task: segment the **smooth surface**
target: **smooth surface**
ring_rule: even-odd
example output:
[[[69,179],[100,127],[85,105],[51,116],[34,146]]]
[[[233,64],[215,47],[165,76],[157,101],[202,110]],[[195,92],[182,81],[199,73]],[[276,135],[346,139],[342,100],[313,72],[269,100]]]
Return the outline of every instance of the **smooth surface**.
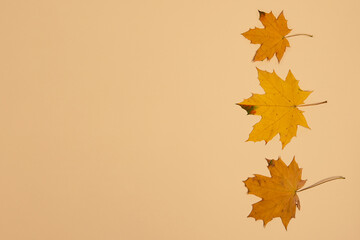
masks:
[[[0,0],[0,13],[0,239],[69,240],[119,239],[124,240],[217,239],[359,239],[360,192],[359,155],[360,116],[358,112],[360,81],[359,75],[360,35],[358,31],[360,4],[358,0],[322,1],[124,1],[94,0],[32,1]],[[290,68],[303,90],[315,90],[305,102],[310,103],[328,100],[327,104],[303,108],[310,130],[300,127],[297,135],[282,152],[278,135],[269,144],[245,142],[258,116],[246,116],[246,111],[235,105],[253,93],[262,93],[257,78],[256,67],[269,71],[275,70],[283,79]],[[269,176],[264,159],[281,157],[288,165],[294,156],[303,171],[303,178],[308,180],[306,186],[326,177],[342,175],[347,179],[335,181],[298,193],[302,206],[285,231],[279,218],[274,220],[263,229],[262,222],[246,217],[251,212],[251,204],[261,199],[247,194],[243,181],[255,173]],[[299,37],[289,38],[290,46],[279,65],[275,58],[268,62],[251,62],[258,45],[253,45],[240,34],[250,28],[261,27],[258,17],[258,9],[266,12],[273,11],[276,16],[283,10],[292,32],[313,34],[315,38]]]

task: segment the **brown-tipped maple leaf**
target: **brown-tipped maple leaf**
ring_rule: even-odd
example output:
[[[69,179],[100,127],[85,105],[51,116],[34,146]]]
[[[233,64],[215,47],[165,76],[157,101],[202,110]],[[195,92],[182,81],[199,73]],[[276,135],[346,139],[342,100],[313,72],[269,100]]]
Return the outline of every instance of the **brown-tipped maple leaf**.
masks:
[[[323,179],[305,188],[302,188],[307,181],[301,179],[302,169],[298,167],[294,157],[289,166],[286,165],[279,156],[278,160],[272,160],[266,159],[268,163],[268,169],[272,177],[267,177],[262,175],[254,174],[254,177],[249,177],[247,180],[243,181],[248,190],[248,194],[252,194],[262,198],[262,200],[252,205],[252,210],[248,216],[248,217],[252,217],[256,220],[263,220],[264,228],[273,218],[280,217],[286,230],[291,219],[295,218],[296,206],[300,211],[300,200],[297,193],[317,186],[327,182],[339,179],[346,179],[341,176],[335,176]]]
[[[298,195],[296,194],[297,190],[304,186],[306,180],[301,180],[302,169],[299,167],[294,158],[288,167],[279,156],[278,160],[267,160],[271,177],[264,176],[255,174],[255,176],[244,181],[245,185],[248,189],[248,194],[252,194],[262,198],[262,200],[252,205],[252,210],[248,217],[252,217],[256,220],[263,220],[264,228],[269,221],[271,221],[273,218],[280,217],[286,230],[291,218],[295,218],[296,206],[300,211],[300,201]]]
[[[264,27],[263,29],[257,28],[251,29],[241,34],[248,39],[254,44],[261,44],[254,57],[252,61],[262,61],[267,58],[269,61],[275,54],[279,62],[282,58],[287,47],[290,47],[289,41],[287,39],[291,30],[287,27],[287,22],[282,11],[276,19],[272,12],[268,13],[263,12],[259,10],[259,19],[262,23]],[[291,35],[291,36],[304,35],[312,37],[312,35],[304,34]]]
[[[249,136],[248,141],[253,141],[255,142],[265,140],[265,144],[272,139],[275,135],[279,134],[283,149],[286,146],[296,134],[298,125],[309,128],[302,111],[297,108],[299,107],[320,104],[325,102],[303,105],[305,99],[309,96],[312,91],[304,91],[300,89],[298,82],[293,75],[290,70],[284,82],[274,71],[272,73],[258,69],[258,77],[261,87],[265,90],[265,94],[253,94],[250,98],[246,99],[238,104],[250,114],[255,115],[261,115],[261,120],[253,126],[253,129]]]

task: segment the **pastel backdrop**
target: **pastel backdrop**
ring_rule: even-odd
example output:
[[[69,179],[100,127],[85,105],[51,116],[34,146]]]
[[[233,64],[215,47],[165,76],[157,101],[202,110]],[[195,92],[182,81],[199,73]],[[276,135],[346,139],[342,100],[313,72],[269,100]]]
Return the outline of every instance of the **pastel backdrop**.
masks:
[[[231,1],[137,1],[87,0],[41,1],[1,0],[0,5],[0,115],[0,238],[8,240],[29,239],[87,239],[121,239],[125,240],[156,239],[359,239],[360,189],[359,133],[359,75],[360,35],[358,30],[360,2],[355,0],[283,1]],[[275,72],[284,79],[290,68],[303,90],[314,90],[305,103],[327,100],[327,104],[303,108],[310,130],[299,127],[297,136],[282,150],[278,135],[266,145],[262,142],[245,142],[254,124],[260,119],[256,116],[247,116],[245,111],[235,104],[255,93],[262,93],[257,78],[256,68]],[[346,179],[331,182],[299,194],[302,207],[285,231],[279,219],[274,219],[264,229],[261,222],[247,217],[253,204],[261,199],[248,194],[242,181],[256,173],[269,176],[265,159],[279,157],[289,164],[294,155],[309,184],[330,176],[343,175]],[[297,37],[289,39],[291,47],[287,49],[280,64],[275,60],[253,63],[252,59],[258,46],[252,44],[240,34],[260,24],[257,10],[279,14],[282,10],[293,33],[313,34],[315,38]]]

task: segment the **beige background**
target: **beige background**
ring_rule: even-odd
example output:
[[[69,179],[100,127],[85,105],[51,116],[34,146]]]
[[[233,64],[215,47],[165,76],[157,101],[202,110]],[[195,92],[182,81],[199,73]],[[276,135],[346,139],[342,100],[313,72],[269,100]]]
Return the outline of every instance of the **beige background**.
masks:
[[[329,239],[359,239],[360,229],[359,116],[359,65],[360,47],[359,20],[360,4],[359,0],[247,1],[125,1],[94,0],[30,1],[0,0],[0,7],[0,147],[0,239],[47,239],[120,239],[124,240],[147,239]],[[315,90],[305,103],[328,100],[328,104],[304,109],[311,130],[299,128],[297,137],[282,151],[278,136],[268,144],[245,142],[258,117],[250,115],[234,104],[250,96],[251,92],[261,93],[255,66],[270,71],[274,69],[283,79],[290,68],[304,90]],[[265,159],[281,156],[288,165],[294,155],[303,171],[303,178],[308,180],[308,185],[328,176],[343,175],[348,179],[335,181],[299,194],[302,207],[285,232],[280,219],[272,220],[264,230],[261,222],[247,217],[253,203],[261,199],[248,194],[242,181],[256,173],[268,175]],[[239,34],[261,24],[258,20],[258,9],[268,12],[272,10],[276,16],[283,10],[293,33],[313,33],[315,38],[299,37],[289,39],[291,45],[280,64],[275,61],[256,63],[250,62],[259,45],[252,45]]]

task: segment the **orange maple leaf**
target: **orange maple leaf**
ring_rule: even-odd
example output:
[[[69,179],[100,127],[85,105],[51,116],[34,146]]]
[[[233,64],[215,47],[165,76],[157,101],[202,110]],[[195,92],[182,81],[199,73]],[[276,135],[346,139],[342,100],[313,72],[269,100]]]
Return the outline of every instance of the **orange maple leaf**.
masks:
[[[292,30],[287,27],[287,22],[282,11],[276,19],[272,12],[268,13],[263,12],[259,11],[260,16],[259,19],[263,24],[264,28],[262,29],[255,27],[255,29],[251,29],[241,34],[248,39],[254,44],[261,44],[254,57],[252,61],[262,61],[267,58],[269,61],[275,54],[279,62],[282,58],[286,49],[286,47],[290,47],[289,41],[287,39],[289,33]],[[304,34],[297,34],[291,36],[304,35],[312,37],[312,35]]]
[[[302,169],[299,167],[294,158],[288,167],[279,156],[278,160],[270,160],[266,159],[268,163],[268,168],[272,177],[263,176],[255,174],[255,176],[244,181],[245,185],[248,189],[248,194],[252,194],[262,198],[262,200],[252,205],[252,210],[248,217],[252,217],[256,220],[263,220],[264,228],[269,221],[271,221],[273,218],[280,217],[286,230],[291,218],[295,218],[296,206],[300,211],[300,201],[296,191],[305,185],[306,180],[301,180]]]
[[[300,211],[300,200],[297,193],[317,186],[327,182],[339,179],[346,179],[342,176],[334,176],[323,179],[305,188],[302,188],[307,181],[301,179],[302,169],[298,167],[294,157],[289,166],[286,165],[279,156],[278,160],[272,160],[266,159],[268,163],[268,168],[272,177],[267,177],[262,175],[254,174],[255,177],[248,178],[247,180],[243,181],[248,189],[248,194],[252,194],[262,198],[262,200],[252,205],[252,210],[248,216],[248,217],[252,217],[256,220],[263,220],[264,228],[273,218],[280,217],[286,230],[291,218],[295,218],[296,206]]]

